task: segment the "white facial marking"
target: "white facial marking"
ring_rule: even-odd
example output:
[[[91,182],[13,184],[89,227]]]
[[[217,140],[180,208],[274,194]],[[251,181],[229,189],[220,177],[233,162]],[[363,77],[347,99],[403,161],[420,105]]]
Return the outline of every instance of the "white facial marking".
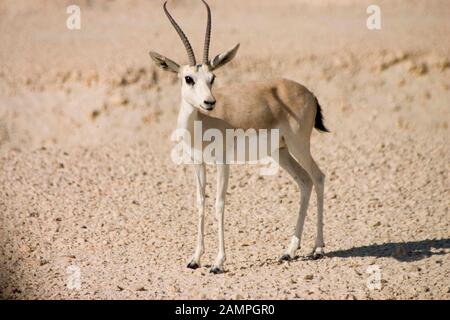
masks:
[[[206,112],[214,109],[216,101],[211,91],[215,76],[206,65],[199,65],[195,66],[185,66],[181,68],[179,75],[182,85],[182,99],[186,102],[194,107]]]

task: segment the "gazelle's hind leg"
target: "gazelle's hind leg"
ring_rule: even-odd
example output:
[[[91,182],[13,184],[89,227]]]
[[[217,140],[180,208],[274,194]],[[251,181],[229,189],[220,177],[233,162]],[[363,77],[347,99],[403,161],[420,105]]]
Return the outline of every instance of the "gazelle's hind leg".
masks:
[[[289,151],[298,162],[303,169],[307,172],[311,178],[314,185],[317,197],[317,234],[313,253],[313,258],[320,258],[324,255],[323,222],[323,212],[324,190],[325,176],[317,165],[313,158],[312,158],[308,144],[306,144],[302,147],[297,141],[287,141]]]
[[[280,259],[280,261],[289,261],[295,258],[295,251],[300,248],[301,239],[303,228],[308,206],[313,184],[311,179],[307,173],[290,154],[287,148],[283,148],[279,150],[279,163],[281,167],[287,171],[296,182],[300,188],[301,196],[300,207],[295,230],[290,242],[284,253]]]

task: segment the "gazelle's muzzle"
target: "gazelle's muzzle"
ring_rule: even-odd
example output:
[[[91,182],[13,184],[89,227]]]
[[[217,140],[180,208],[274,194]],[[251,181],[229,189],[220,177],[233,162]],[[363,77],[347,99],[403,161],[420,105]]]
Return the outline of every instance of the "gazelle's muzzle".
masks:
[[[203,102],[203,106],[202,107],[208,111],[212,111],[215,107],[216,101],[215,99],[209,99],[211,100],[206,100]]]

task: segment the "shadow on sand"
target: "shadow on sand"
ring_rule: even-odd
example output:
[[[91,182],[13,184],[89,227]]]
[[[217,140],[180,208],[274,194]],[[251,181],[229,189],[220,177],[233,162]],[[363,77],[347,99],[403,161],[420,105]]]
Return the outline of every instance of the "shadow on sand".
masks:
[[[415,261],[430,257],[434,255],[444,255],[449,254],[444,249],[450,249],[450,238],[446,239],[439,239],[403,242],[395,242],[380,244],[376,244],[351,248],[344,250],[340,250],[326,253],[326,257],[330,258],[337,257],[341,258],[356,257],[391,257],[402,262],[408,262]]]

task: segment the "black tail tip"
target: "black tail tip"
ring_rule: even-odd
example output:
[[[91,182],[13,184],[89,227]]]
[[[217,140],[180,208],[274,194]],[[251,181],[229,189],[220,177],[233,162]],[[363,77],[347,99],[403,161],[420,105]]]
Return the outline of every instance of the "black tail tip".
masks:
[[[315,120],[314,128],[322,132],[330,132],[325,126],[321,107],[316,97],[316,102],[317,108]]]

